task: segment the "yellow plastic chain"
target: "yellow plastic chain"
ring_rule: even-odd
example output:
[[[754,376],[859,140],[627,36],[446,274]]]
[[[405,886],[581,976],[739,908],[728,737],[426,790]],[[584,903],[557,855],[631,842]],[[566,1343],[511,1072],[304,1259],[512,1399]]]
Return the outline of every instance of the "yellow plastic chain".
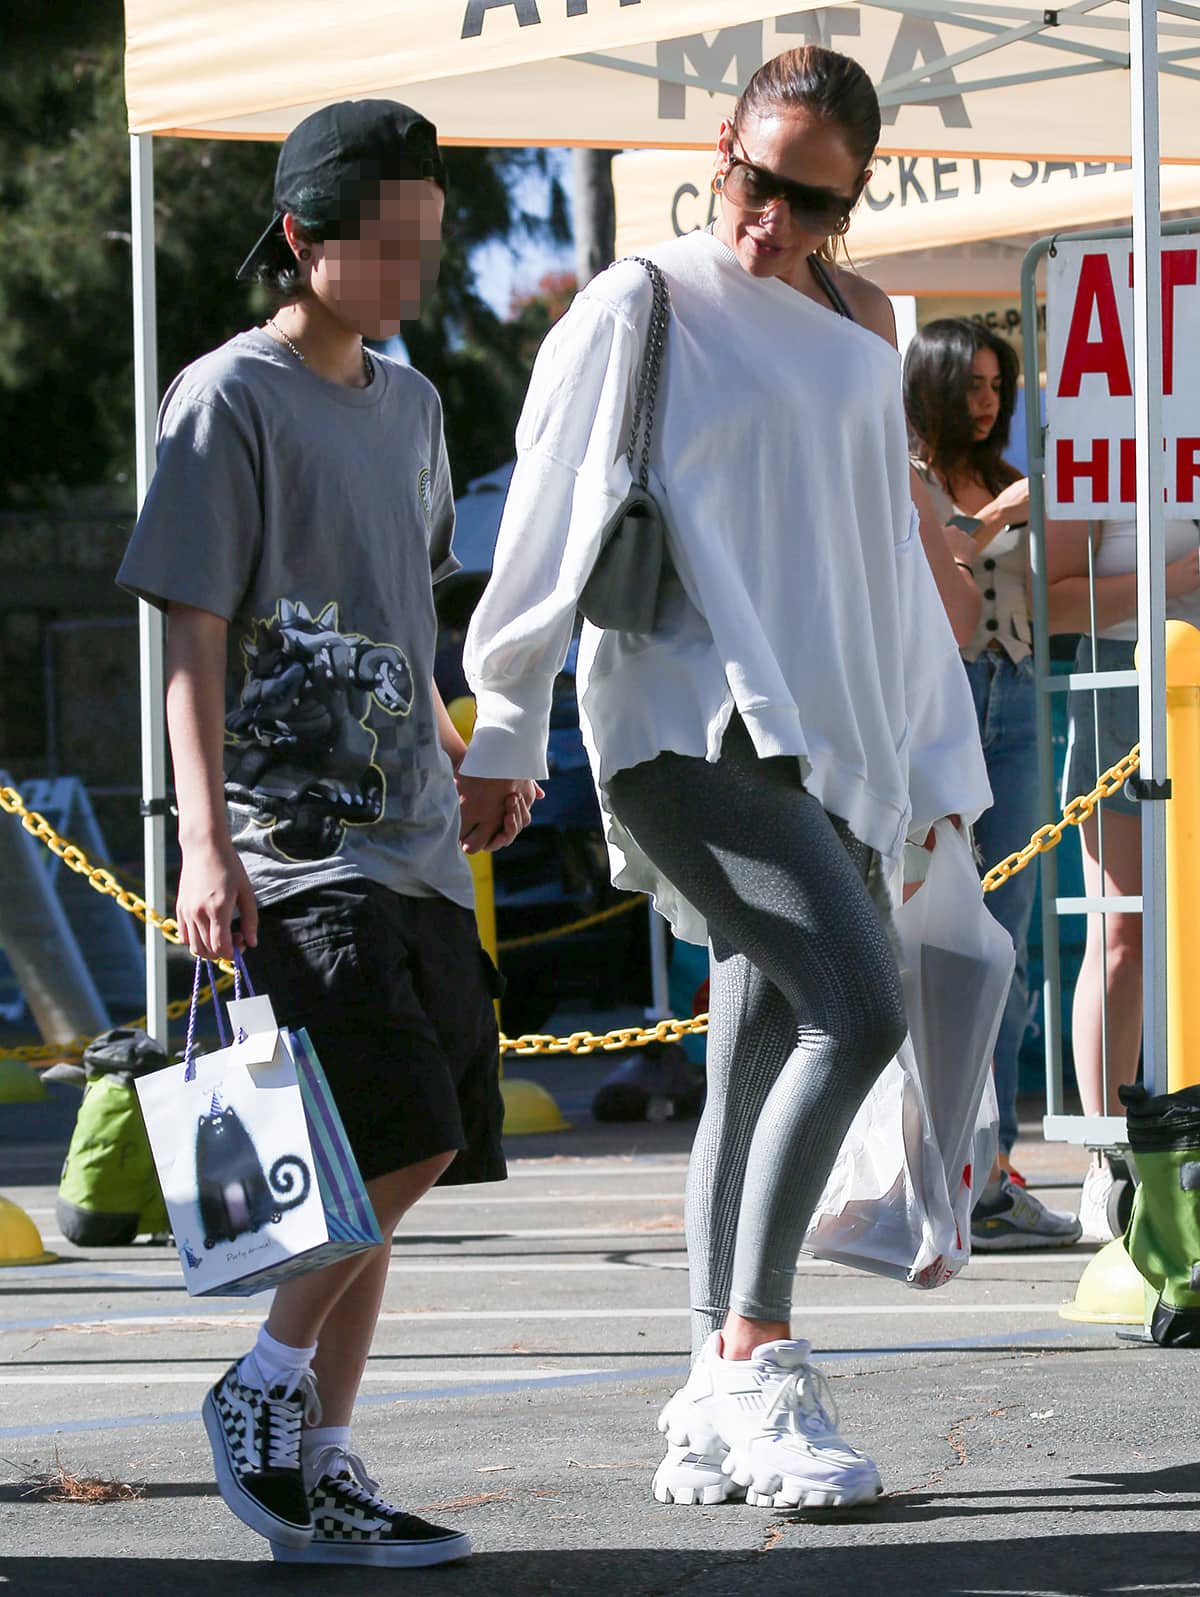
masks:
[[[74,871],[84,876],[93,889],[112,898],[122,909],[159,931],[171,944],[183,945],[175,920],[160,915],[138,895],[122,885],[111,871],[94,866],[83,849],[60,836],[42,814],[29,810],[17,789],[0,785],[0,809],[20,818],[22,826]],[[585,1030],[565,1036],[526,1034],[513,1038],[501,1035],[501,1052],[523,1057],[539,1055],[584,1055],[599,1051],[614,1052],[655,1043],[671,1043],[708,1031],[707,1013],[688,1019],[667,1019],[648,1027],[625,1027],[598,1034]],[[1065,808],[1059,821],[1038,829],[1027,844],[988,871],[981,882],[984,893],[996,890],[1040,855],[1055,848],[1070,827],[1079,826],[1092,815],[1100,802],[1118,791],[1138,768],[1141,748],[1137,745],[1101,777],[1089,794],[1074,798]],[[645,903],[639,896],[567,925],[498,944],[502,952],[564,937],[623,915]],[[31,1062],[79,1057],[92,1039],[76,1038],[71,1043],[20,1047],[0,1052],[0,1058],[17,1058]],[[190,999],[180,999],[167,1006],[168,1019],[180,1019],[190,1008]],[[232,966],[223,960],[217,990],[226,990],[232,983]],[[128,1023],[132,1027],[146,1026],[146,1015]]]

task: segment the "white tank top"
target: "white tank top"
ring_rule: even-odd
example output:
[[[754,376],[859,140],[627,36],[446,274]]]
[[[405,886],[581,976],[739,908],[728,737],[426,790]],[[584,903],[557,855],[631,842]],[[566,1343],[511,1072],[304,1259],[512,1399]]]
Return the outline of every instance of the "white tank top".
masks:
[[[1096,577],[1127,574],[1137,567],[1136,524],[1134,519],[1105,521],[1101,523],[1099,544],[1095,555],[1094,568]],[[1200,541],[1200,530],[1196,521],[1168,517],[1164,526],[1167,563],[1175,561],[1195,549]],[[1182,598],[1167,598],[1167,619],[1180,619],[1200,628],[1200,589]],[[1136,641],[1138,634],[1136,615],[1104,630],[1099,636],[1114,640]]]

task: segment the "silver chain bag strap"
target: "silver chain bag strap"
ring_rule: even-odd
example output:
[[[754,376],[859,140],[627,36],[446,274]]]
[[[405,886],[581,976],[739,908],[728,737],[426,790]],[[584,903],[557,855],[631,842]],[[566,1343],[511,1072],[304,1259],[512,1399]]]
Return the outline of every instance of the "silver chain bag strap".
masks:
[[[653,288],[652,310],[637,383],[627,457],[633,481],[630,492],[602,530],[600,553],[579,599],[579,610],[592,624],[608,630],[647,633],[654,629],[665,579],[670,570],[664,511],[649,490],[649,468],[656,405],[669,319],[670,299],[666,278],[656,264],[642,257],[628,257],[646,270]]]

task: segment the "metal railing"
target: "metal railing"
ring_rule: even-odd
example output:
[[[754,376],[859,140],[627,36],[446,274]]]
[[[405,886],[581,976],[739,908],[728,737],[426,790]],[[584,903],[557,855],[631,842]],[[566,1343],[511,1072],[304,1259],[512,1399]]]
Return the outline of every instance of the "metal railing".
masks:
[[[1047,817],[1058,810],[1052,736],[1052,695],[1076,691],[1091,691],[1098,769],[1103,765],[1099,735],[1101,694],[1139,686],[1137,670],[1053,673],[1051,660],[1046,569],[1044,429],[1039,400],[1037,339],[1037,271],[1060,241],[1084,242],[1132,239],[1131,227],[1057,233],[1037,241],[1026,254],[1021,275],[1023,365],[1026,376],[1026,432],[1029,483],[1039,811]],[[1043,1127],[1047,1140],[1072,1142],[1095,1148],[1121,1148],[1128,1142],[1124,1117],[1118,1114],[1066,1114],[1064,1087],[1060,923],[1064,917],[1097,914],[1103,917],[1105,954],[1108,915],[1143,913],[1143,896],[1060,896],[1057,858],[1051,853],[1042,860],[1041,892],[1046,1110]],[[1164,982],[1156,949],[1149,950],[1156,980],[1144,996],[1146,1020],[1157,1045],[1165,1038]],[[1103,971],[1101,979],[1101,1104],[1109,1104],[1109,1016]],[[1089,534],[1090,639],[1095,662],[1096,624],[1094,542]],[[1098,863],[1102,887],[1106,880],[1103,805],[1098,811]],[[1162,224],[1163,236],[1195,232],[1199,224],[1193,218]],[[1163,1048],[1148,1049],[1148,1075],[1156,1072]],[[1153,1091],[1165,1085],[1165,1069],[1162,1083],[1147,1082]],[[1146,816],[1156,834],[1159,818]]]

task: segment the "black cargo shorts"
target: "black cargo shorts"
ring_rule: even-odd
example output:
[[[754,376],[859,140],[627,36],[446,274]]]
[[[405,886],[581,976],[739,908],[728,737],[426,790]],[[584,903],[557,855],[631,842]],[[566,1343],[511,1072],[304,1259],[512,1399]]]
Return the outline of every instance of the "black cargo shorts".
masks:
[[[246,951],[247,968],[257,990],[270,996],[280,1026],[306,1029],[319,1057],[364,1180],[369,1181],[449,1150],[458,1150],[440,1183],[460,1184],[499,1180],[507,1175],[501,1140],[503,1109],[499,1083],[499,1046],[494,1004],[501,980],[479,941],[472,912],[444,898],[402,896],[372,881],[356,879],[307,889],[260,908],[258,947]]]

